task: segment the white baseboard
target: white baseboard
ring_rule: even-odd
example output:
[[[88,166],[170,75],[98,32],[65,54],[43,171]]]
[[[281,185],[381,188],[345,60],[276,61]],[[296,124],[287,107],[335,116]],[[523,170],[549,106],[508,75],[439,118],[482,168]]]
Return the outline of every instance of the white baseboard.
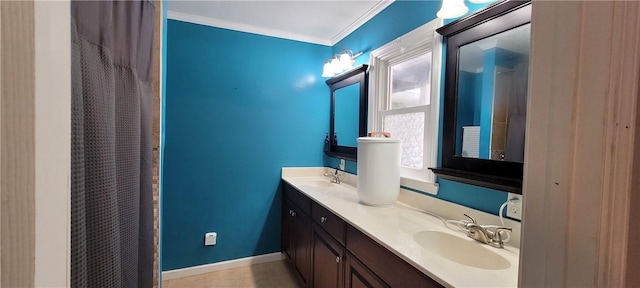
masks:
[[[247,266],[251,265],[281,260],[284,259],[284,255],[280,252],[275,252],[277,253],[266,254],[249,257],[221,262],[178,269],[166,271],[162,272],[162,281],[192,276],[211,272]]]

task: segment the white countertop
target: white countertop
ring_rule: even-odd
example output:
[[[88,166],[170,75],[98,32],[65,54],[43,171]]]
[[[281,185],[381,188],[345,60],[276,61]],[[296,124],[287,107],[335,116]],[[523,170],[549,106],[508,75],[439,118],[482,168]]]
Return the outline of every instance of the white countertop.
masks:
[[[517,287],[519,253],[518,249],[507,246],[503,249],[494,248],[476,241],[467,237],[463,233],[446,228],[441,220],[426,214],[395,206],[379,207],[372,207],[359,203],[356,187],[346,184],[323,185],[329,183],[329,179],[322,176],[323,168],[282,168],[282,179],[295,187],[316,202],[334,213],[348,223],[364,233],[419,270],[446,287]],[[511,264],[509,268],[498,270],[487,270],[464,265],[454,262],[420,246],[412,237],[415,233],[426,230],[434,230],[451,234],[481,246],[480,249],[489,249],[502,256]]]

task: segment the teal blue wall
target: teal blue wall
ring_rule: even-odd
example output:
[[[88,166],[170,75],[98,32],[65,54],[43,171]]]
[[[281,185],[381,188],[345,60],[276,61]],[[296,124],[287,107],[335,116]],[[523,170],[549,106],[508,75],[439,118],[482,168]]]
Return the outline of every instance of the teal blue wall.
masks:
[[[280,169],[284,166],[323,166],[323,139],[329,128],[329,90],[321,76],[322,64],[331,54],[330,47],[168,20],[168,25],[166,106],[162,203],[163,221],[162,237],[163,271],[280,251],[280,222],[281,196],[279,191]],[[210,231],[218,232],[218,245],[204,247],[204,233]]]
[[[480,126],[480,108],[482,81],[482,73],[473,73],[465,71],[460,71],[459,76],[460,80],[458,86],[458,113],[456,127],[456,139],[463,139],[463,126]],[[462,141],[456,141],[456,155],[461,155],[462,149]]]
[[[369,52],[387,43],[436,18],[436,13],[441,6],[441,1],[396,1],[348,36],[333,46],[332,53],[336,54],[345,49],[349,49],[355,52],[364,51],[363,55],[356,59],[356,65],[369,63]],[[507,194],[501,191],[440,179],[438,181],[440,185],[437,198],[456,203],[493,214],[497,214],[501,204],[507,200]],[[466,1],[465,3],[470,9],[469,14],[491,3],[481,4],[473,4]],[[347,161],[346,170],[352,173],[356,173],[358,163]],[[325,157],[326,166],[335,167],[339,163],[339,159]],[[442,90],[440,95],[444,94],[444,62],[446,51],[443,47],[443,66],[441,84]],[[444,101],[441,101],[441,113],[439,129],[440,137],[442,134],[442,105]],[[445,20],[445,24],[454,20]],[[439,146],[439,156],[441,150]]]
[[[337,136],[338,141],[338,145],[342,146],[357,147],[357,140],[359,132],[359,127],[360,89],[359,82],[339,89],[334,92],[334,96],[336,109],[334,109],[334,123],[340,123],[340,125],[335,125],[334,131]]]

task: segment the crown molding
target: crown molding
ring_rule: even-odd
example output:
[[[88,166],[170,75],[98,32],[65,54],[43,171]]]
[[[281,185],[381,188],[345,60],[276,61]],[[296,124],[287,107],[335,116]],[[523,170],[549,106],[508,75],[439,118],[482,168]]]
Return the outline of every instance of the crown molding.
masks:
[[[330,39],[330,47],[336,44],[343,39],[356,30],[365,23],[371,19],[387,7],[392,4],[395,0],[380,0],[377,4],[356,20],[336,35]]]
[[[328,40],[284,31],[276,29],[272,29],[223,20],[208,17],[173,11],[168,11],[167,16],[168,19],[197,24],[214,27],[227,29],[244,32],[261,35],[298,41],[327,46],[331,46],[331,42]]]
[[[166,15],[168,19],[208,26],[233,30],[238,31],[267,36],[328,46],[333,46],[371,19],[395,1],[396,0],[379,0],[377,4],[370,9],[364,14],[342,30],[336,35],[330,39],[326,39],[299,34],[276,29],[272,29],[230,21],[209,17],[173,11],[169,10]]]

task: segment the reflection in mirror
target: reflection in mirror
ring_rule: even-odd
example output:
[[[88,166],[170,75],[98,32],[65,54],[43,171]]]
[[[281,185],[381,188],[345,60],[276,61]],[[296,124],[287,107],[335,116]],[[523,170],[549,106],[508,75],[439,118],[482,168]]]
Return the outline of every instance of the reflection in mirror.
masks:
[[[359,82],[338,89],[334,91],[335,102],[334,105],[334,139],[337,139],[337,145],[349,147],[357,147],[357,139],[359,136],[359,124],[360,86]]]
[[[525,133],[530,33],[530,23],[462,46],[459,51],[458,106],[456,125],[456,156],[516,162],[522,163],[524,159],[524,139]]]

